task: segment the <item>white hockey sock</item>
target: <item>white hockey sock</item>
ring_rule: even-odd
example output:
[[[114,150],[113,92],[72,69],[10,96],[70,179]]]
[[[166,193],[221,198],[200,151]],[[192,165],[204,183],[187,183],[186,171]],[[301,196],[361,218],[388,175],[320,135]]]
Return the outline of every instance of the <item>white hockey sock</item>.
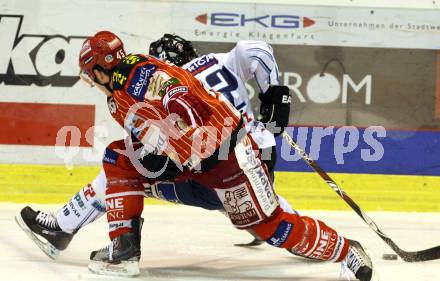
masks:
[[[75,233],[81,228],[99,218],[106,213],[105,202],[104,197],[105,199],[106,178],[103,169],[91,183],[84,187],[70,199],[68,203],[58,210],[56,214],[57,221],[60,227],[64,232],[71,233]]]
[[[298,212],[294,210],[293,209],[286,199],[279,195],[278,196],[277,194],[280,205],[280,207],[286,212],[292,214],[298,214]]]

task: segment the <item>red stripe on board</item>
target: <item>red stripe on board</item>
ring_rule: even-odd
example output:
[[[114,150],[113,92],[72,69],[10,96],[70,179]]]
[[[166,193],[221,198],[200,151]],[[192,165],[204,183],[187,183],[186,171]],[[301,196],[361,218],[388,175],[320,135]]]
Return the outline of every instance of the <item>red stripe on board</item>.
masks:
[[[95,105],[50,104],[34,103],[16,103],[0,102],[0,144],[27,145],[34,145],[53,146],[57,145],[64,146],[70,146],[70,141],[71,135],[67,133],[67,141],[56,144],[57,133],[63,126],[76,126],[79,130],[80,134],[79,146],[84,147],[93,147],[93,137],[90,144],[86,141],[85,136],[87,130],[94,125],[95,113]],[[72,145],[76,144],[73,141]]]

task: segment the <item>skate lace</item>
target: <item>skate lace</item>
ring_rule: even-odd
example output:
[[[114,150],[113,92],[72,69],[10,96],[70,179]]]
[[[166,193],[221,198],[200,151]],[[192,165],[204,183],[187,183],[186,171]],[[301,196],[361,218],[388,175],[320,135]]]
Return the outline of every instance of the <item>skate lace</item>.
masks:
[[[110,244],[98,251],[106,253],[108,253],[108,257],[111,262],[113,260],[113,256],[114,248],[118,246],[119,240],[120,239],[116,238],[112,240]]]
[[[37,216],[36,219],[37,222],[42,225],[48,228],[52,229],[56,229],[58,226],[58,224],[55,217],[51,214],[48,214],[40,211]]]
[[[345,279],[349,281],[351,280],[351,276],[350,272],[354,274],[355,275],[361,267],[365,265],[365,263],[363,259],[361,254],[354,248],[350,246],[350,250],[346,258],[342,261],[341,266],[341,277],[345,277]]]

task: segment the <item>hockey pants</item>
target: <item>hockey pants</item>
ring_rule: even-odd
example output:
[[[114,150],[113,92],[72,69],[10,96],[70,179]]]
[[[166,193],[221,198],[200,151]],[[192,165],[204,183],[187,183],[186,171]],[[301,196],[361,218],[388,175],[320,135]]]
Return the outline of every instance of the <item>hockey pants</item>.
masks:
[[[311,258],[339,262],[348,254],[349,242],[334,230],[321,221],[308,217],[285,212],[280,207],[265,165],[261,163],[258,153],[258,148],[249,135],[245,136],[236,146],[232,153],[230,153],[227,160],[220,161],[215,167],[206,172],[192,174],[191,178],[206,187],[215,190],[225,210],[233,225],[240,229],[251,229],[268,243],[273,246],[289,249],[298,254]],[[130,220],[141,215],[143,209],[144,185],[145,181],[134,168],[127,157],[106,152],[103,166],[108,180],[105,198],[111,239],[131,230]],[[107,149],[114,151],[117,146],[117,142],[111,144]]]

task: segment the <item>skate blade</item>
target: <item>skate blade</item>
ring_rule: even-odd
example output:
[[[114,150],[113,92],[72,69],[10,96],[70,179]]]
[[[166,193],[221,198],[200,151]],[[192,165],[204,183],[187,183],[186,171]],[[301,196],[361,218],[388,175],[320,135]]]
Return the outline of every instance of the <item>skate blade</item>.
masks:
[[[254,240],[248,243],[242,243],[234,244],[234,246],[241,247],[253,247],[261,245],[265,243],[265,241],[263,240],[258,239],[254,239]]]
[[[364,251],[370,256],[372,264],[372,274],[371,281],[380,281],[379,274],[377,270],[377,267],[374,259],[373,258],[372,254],[367,247],[364,247]]]
[[[18,216],[15,216],[15,220],[19,226],[36,245],[50,258],[54,260],[58,259],[60,252],[60,251],[53,246],[53,245],[48,242],[45,242],[39,239],[26,224],[20,215],[16,215]]]
[[[96,261],[91,260],[87,268],[93,273],[101,275],[115,276],[126,277],[132,277],[136,276],[140,274],[139,263],[138,261],[123,261],[118,264],[111,264],[106,262]]]
[[[370,257],[372,265],[372,275],[370,281],[380,281],[379,275],[377,271],[377,267],[375,263],[375,260],[371,257],[373,257],[371,253],[368,248],[362,245],[362,247],[366,254]],[[349,281],[354,280],[358,280],[352,272],[348,269],[343,269],[345,270],[341,270],[339,278],[342,280],[347,280]]]

